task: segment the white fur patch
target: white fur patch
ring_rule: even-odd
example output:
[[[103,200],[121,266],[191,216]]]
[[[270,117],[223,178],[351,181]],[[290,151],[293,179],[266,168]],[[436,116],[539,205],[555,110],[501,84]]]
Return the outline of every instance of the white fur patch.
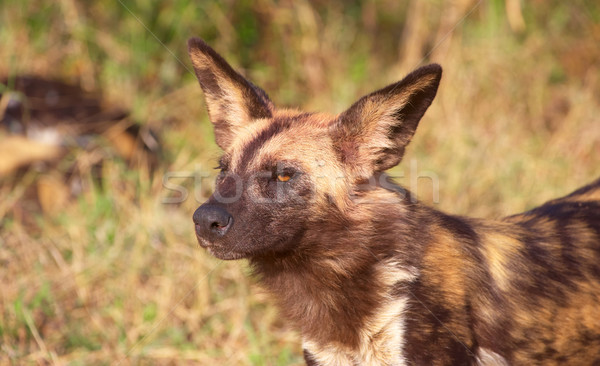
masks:
[[[377,269],[379,281],[388,289],[387,299],[363,325],[359,332],[359,345],[356,349],[335,343],[321,344],[305,339],[303,343],[304,348],[308,351],[319,365],[345,366],[350,365],[397,366],[406,366],[406,361],[402,353],[405,329],[404,316],[408,303],[408,297],[392,297],[390,293],[394,285],[399,282],[410,281],[417,277],[415,272],[402,268],[395,263],[382,263]]]
[[[343,345],[330,343],[321,345],[309,340],[303,341],[303,346],[320,365],[344,366],[351,365],[396,366],[407,365],[402,353],[404,338],[404,323],[403,314],[407,305],[407,298],[399,298],[384,305],[367,323],[365,327],[360,333],[360,341],[358,349],[351,349]]]
[[[488,349],[484,348],[479,348],[477,352],[476,361],[478,366],[509,366],[509,364],[505,358],[494,352]]]

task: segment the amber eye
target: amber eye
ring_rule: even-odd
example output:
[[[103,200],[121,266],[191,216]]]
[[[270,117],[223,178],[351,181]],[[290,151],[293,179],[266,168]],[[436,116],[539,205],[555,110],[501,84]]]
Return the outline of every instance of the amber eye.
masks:
[[[277,175],[277,180],[281,182],[286,182],[290,180],[291,179],[291,175],[285,173],[281,173]]]

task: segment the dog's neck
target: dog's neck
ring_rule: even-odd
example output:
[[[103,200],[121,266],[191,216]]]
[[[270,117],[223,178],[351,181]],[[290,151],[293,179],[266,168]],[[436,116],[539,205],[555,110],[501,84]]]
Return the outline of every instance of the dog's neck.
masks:
[[[274,295],[284,316],[291,321],[296,329],[300,329],[304,337],[322,343],[333,341],[353,347],[360,342],[359,325],[369,321],[387,303],[389,298],[396,297],[406,284],[416,279],[418,272],[417,264],[420,259],[415,256],[422,239],[420,237],[427,234],[417,227],[420,205],[409,201],[410,197],[389,190],[375,189],[357,198],[356,205],[344,213],[334,212],[323,216],[322,220],[306,230],[296,250],[285,255],[266,255],[251,259],[251,263],[264,287]],[[398,246],[399,239],[403,242],[404,246]],[[399,206],[398,201],[407,201]]]

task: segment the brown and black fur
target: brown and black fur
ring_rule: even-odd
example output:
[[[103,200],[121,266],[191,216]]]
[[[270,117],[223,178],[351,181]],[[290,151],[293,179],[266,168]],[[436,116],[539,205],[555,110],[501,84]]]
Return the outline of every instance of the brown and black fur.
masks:
[[[214,50],[198,39],[188,41],[191,58],[205,96],[218,145],[224,150],[214,195],[193,214],[199,243],[220,259],[248,258],[262,284],[270,291],[285,317],[302,335],[308,365],[600,365],[600,179],[564,198],[551,201],[533,210],[497,221],[467,218],[445,214],[417,202],[408,191],[394,184],[383,172],[399,163],[420,119],[435,96],[442,75],[439,65],[423,66],[399,82],[361,98],[345,112],[335,116],[275,108],[266,93],[235,72]]]

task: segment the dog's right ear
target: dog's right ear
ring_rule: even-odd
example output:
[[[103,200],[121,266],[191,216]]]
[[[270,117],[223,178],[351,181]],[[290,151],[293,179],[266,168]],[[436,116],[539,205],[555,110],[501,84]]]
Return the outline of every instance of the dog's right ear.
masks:
[[[442,68],[436,64],[431,64],[417,69],[398,82],[365,96],[352,105],[349,109],[339,115],[337,122],[330,125],[330,131],[334,146],[339,153],[342,161],[348,164],[359,176],[368,177],[374,173],[383,171],[391,168],[400,162],[421,118],[432,102],[436,94],[442,74]]]
[[[216,142],[223,150],[227,150],[240,128],[256,119],[268,118],[272,117],[273,105],[264,91],[254,85],[237,72],[215,51],[202,40],[198,38],[190,38],[188,42],[188,51],[197,77],[204,93],[210,119],[214,126]]]

